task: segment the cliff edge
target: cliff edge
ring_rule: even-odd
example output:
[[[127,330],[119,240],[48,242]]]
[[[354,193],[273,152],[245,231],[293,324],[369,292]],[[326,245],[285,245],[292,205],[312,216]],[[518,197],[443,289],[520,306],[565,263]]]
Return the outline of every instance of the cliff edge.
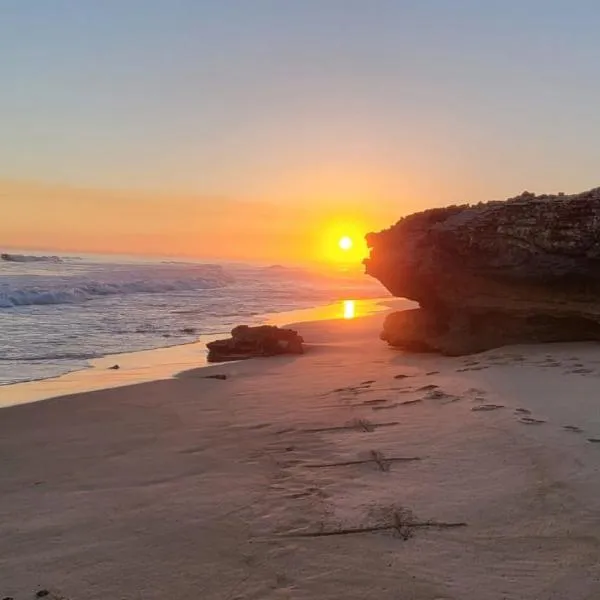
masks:
[[[377,279],[395,296],[408,298],[419,303],[420,309],[392,313],[385,320],[382,338],[392,345],[410,350],[439,352],[449,355],[469,354],[508,344],[590,340],[600,339],[600,187],[580,194],[537,195],[527,192],[505,201],[431,209],[405,217],[387,230],[366,235],[371,257],[365,260],[366,272]]]

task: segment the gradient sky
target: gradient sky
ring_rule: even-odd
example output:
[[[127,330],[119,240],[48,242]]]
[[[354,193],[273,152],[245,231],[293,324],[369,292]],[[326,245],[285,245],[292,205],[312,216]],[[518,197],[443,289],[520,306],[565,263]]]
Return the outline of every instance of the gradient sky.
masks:
[[[14,246],[248,258],[318,258],[324,232],[384,228],[404,214],[434,205],[503,198],[526,190],[576,192],[598,185],[600,142],[600,2],[592,0],[0,0],[0,243]]]

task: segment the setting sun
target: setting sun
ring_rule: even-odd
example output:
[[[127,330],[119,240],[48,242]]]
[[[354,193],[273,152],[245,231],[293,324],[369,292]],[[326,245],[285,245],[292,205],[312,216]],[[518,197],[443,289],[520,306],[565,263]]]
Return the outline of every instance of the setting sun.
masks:
[[[342,237],[341,237],[338,243],[339,247],[343,250],[346,251],[351,249],[353,245],[353,243],[352,239],[348,236],[344,236]]]
[[[315,252],[321,261],[336,263],[345,267],[356,266],[360,268],[361,262],[368,254],[368,249],[365,240],[365,232],[370,229],[358,220],[346,218],[336,219],[332,217],[329,221],[323,221],[316,231],[318,236],[315,240]]]

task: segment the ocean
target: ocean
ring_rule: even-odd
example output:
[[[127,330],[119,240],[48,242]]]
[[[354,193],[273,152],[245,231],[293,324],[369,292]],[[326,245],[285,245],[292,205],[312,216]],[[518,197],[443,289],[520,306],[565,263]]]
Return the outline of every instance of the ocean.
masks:
[[[233,263],[192,262],[87,256],[48,256],[25,254],[3,254],[0,263],[0,385],[50,378],[88,367],[91,359],[113,354],[151,349],[195,342],[202,336],[226,334],[237,324],[261,324],[267,314],[312,307],[340,301],[381,297],[385,293],[377,282],[357,272],[351,273],[334,267],[324,272],[274,265],[267,266]]]

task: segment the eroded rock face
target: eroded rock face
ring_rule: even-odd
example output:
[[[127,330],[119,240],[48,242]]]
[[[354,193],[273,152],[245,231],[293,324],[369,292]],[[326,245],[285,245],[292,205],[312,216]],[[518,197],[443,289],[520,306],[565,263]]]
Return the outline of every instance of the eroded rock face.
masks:
[[[296,331],[289,329],[283,329],[273,326],[262,326],[252,327],[241,325],[232,329],[230,338],[215,341],[207,344],[209,351],[207,359],[210,362],[219,362],[244,359],[262,356],[272,356],[282,354],[303,354],[303,339]]]
[[[451,355],[468,354],[512,343],[590,340],[600,339],[600,187],[577,195],[535,195],[527,192],[508,201],[433,209],[406,217],[387,230],[367,235],[367,242],[371,249],[370,258],[365,261],[367,273],[378,279],[394,295],[419,302],[421,309],[390,314],[386,319],[382,337],[392,345],[414,350],[436,351]]]

